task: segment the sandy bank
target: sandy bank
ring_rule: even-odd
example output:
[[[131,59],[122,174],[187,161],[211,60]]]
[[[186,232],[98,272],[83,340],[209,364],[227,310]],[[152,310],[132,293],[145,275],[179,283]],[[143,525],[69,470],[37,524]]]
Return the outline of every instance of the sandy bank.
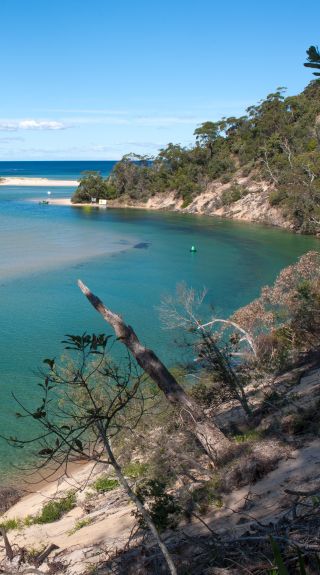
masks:
[[[67,206],[86,207],[91,206],[89,207],[101,208],[105,209],[107,207],[104,205],[100,205],[96,203],[95,204],[89,203],[71,203],[71,198],[50,198],[49,200],[49,204],[54,205]],[[108,207],[112,207],[114,206],[110,206]]]
[[[9,177],[5,178],[1,178],[0,185],[5,186],[37,186],[41,187],[45,186],[54,187],[75,187],[79,185],[79,182],[76,180],[54,180],[46,178],[40,178],[18,177]]]

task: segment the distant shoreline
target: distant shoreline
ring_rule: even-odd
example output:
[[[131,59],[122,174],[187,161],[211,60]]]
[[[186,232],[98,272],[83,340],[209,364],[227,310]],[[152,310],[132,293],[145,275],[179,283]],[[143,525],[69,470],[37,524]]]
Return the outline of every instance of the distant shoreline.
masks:
[[[78,180],[62,180],[45,178],[23,177],[4,177],[0,179],[0,186],[23,186],[42,187],[46,186],[57,187],[76,187],[80,184]]]

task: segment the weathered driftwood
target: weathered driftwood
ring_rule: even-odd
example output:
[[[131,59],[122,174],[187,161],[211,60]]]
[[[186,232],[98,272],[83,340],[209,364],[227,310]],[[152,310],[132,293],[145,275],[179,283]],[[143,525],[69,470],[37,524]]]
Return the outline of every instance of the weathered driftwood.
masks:
[[[36,557],[35,562],[36,566],[40,566],[47,558],[53,551],[59,548],[56,544],[50,544],[47,548]]]
[[[96,296],[79,279],[78,284],[81,290],[93,306],[112,327],[117,337],[130,351],[140,366],[151,378],[165,395],[169,402],[179,407],[184,420],[197,437],[206,452],[212,459],[217,460],[223,457],[227,448],[230,446],[230,441],[215,424],[204,413],[202,409],[194,399],[188,395],[161,361],[152,350],[147,348],[142,345],[132,327],[125,324],[121,317],[107,308],[100,299]]]

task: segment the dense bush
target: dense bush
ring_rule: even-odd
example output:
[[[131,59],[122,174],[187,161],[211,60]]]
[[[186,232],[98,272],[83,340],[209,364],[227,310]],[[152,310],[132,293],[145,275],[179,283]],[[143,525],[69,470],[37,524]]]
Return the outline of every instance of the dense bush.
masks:
[[[101,199],[105,199],[116,196],[116,192],[112,185],[101,177],[101,175],[97,172],[84,172],[82,176],[78,187],[71,200],[74,203],[84,203],[91,202],[93,198],[97,200]]]

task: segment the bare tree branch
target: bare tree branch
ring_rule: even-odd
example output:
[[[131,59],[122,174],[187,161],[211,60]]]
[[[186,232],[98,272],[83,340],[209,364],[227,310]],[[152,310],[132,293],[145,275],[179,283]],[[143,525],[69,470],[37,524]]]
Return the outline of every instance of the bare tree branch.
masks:
[[[142,345],[132,327],[125,324],[121,317],[107,308],[100,299],[96,296],[79,279],[78,284],[80,289],[94,307],[114,330],[117,337],[130,351],[140,366],[151,378],[165,395],[169,402],[182,408],[182,413],[184,417],[200,442],[208,455],[215,460],[222,458],[225,454],[225,450],[230,446],[230,441],[212,421],[207,418],[202,409],[192,397],[188,396],[184,390],[165,366],[152,350],[147,348]]]

